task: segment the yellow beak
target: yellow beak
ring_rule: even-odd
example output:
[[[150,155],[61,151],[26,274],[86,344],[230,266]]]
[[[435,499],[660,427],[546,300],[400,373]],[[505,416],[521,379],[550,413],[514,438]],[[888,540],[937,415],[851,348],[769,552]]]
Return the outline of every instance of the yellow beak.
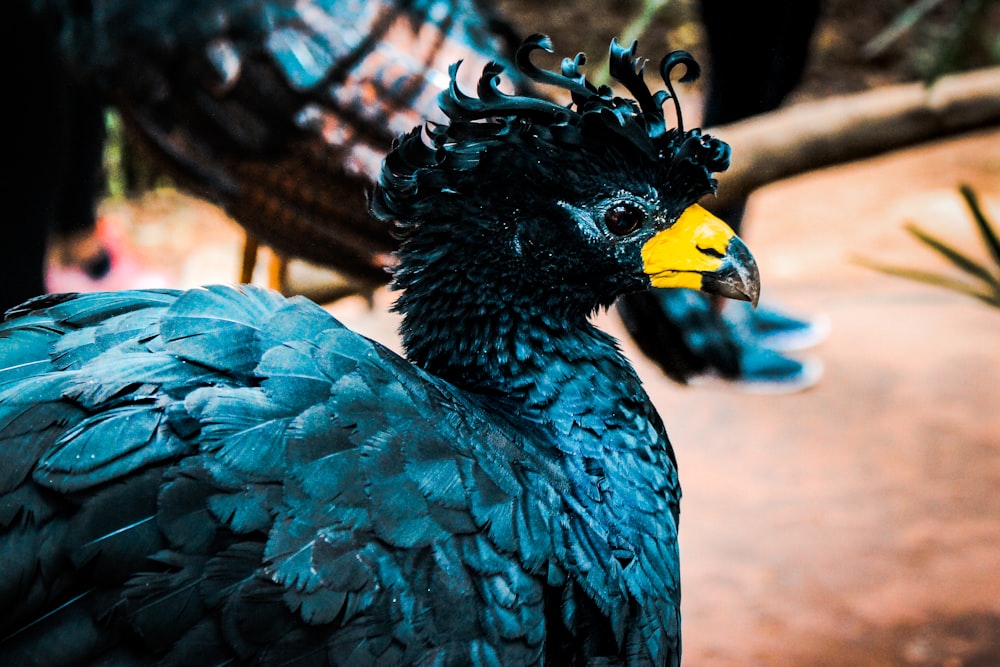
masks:
[[[756,263],[749,250],[728,225],[699,205],[695,204],[687,208],[672,226],[656,234],[643,246],[642,255],[645,271],[654,287],[667,288],[691,288],[757,304],[760,288],[759,273]]]

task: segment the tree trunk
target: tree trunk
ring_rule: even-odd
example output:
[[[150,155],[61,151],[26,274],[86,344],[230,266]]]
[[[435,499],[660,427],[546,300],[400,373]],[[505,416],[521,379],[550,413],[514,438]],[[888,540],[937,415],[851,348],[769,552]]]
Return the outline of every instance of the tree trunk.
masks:
[[[733,160],[730,169],[719,175],[719,194],[712,202],[722,205],[747,196],[755,189],[772,182],[817,168],[866,158],[885,152],[995,124],[1000,123],[1000,66],[943,77],[930,86],[918,83],[881,87],[865,92],[798,104],[706,131],[730,143],[733,149]]]

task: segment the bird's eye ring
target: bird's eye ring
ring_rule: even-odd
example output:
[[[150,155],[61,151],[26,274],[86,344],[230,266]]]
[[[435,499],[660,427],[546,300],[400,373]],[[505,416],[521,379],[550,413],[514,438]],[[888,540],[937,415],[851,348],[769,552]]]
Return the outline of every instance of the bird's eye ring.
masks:
[[[607,209],[604,216],[605,225],[610,232],[619,236],[624,236],[638,229],[646,221],[646,215],[645,211],[635,204],[624,202],[620,202]]]

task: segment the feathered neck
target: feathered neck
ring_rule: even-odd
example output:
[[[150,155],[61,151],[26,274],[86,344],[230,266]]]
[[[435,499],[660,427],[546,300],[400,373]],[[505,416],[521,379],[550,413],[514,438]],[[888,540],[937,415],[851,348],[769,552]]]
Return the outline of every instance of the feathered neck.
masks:
[[[562,471],[558,479],[567,480],[578,511],[571,520],[573,529],[600,535],[591,545],[596,554],[566,565],[588,583],[588,592],[608,619],[619,646],[642,641],[637,655],[649,650],[655,659],[670,654],[674,634],[626,637],[627,616],[635,615],[635,628],[676,628],[679,590],[673,568],[680,493],[675,460],[661,422],[632,367],[618,349],[615,340],[592,324],[586,315],[548,307],[546,300],[518,289],[505,290],[505,283],[480,284],[476,276],[453,266],[449,271],[442,266],[440,275],[423,274],[422,279],[446,281],[425,292],[412,286],[396,303],[404,314],[402,332],[408,357],[428,371],[481,398],[484,407],[506,416],[526,437],[518,442],[529,455],[553,462]]]
[[[485,281],[477,271],[449,266],[437,280],[425,275],[423,280],[436,282],[434,289],[425,291],[412,286],[398,298],[396,308],[404,314],[401,333],[408,358],[429,372],[471,392],[489,396],[513,405],[522,413],[549,404],[565,383],[581,375],[589,375],[595,367],[613,368],[618,377],[633,375],[630,366],[620,353],[614,340],[591,323],[585,311],[568,309],[564,298],[553,295],[560,307],[546,305],[546,300],[511,281]]]

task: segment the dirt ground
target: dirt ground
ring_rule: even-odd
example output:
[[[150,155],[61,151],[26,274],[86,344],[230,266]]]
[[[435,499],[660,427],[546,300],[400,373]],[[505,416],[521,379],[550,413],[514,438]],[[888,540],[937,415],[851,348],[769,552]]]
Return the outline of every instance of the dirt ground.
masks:
[[[791,396],[750,396],[723,385],[681,387],[666,380],[623,338],[665,421],[678,453],[685,492],[681,533],[683,562],[685,663],[690,666],[895,666],[989,667],[1000,663],[1000,312],[963,296],[881,275],[852,262],[856,255],[913,266],[949,269],[905,234],[901,226],[912,221],[968,249],[979,248],[971,220],[955,188],[961,182],[974,186],[992,218],[1000,222],[1000,130],[995,128],[805,175],[765,187],[752,196],[744,234],[761,267],[764,297],[803,312],[826,313],[833,324],[829,340],[809,353],[825,363],[825,376],[816,388]],[[242,238],[239,228],[206,204],[163,190],[136,202],[106,202],[103,209],[113,228],[124,235],[135,256],[161,282],[183,287],[236,279]],[[330,306],[339,317],[376,338],[395,346],[395,319],[385,312],[390,296],[379,292],[372,309],[360,299],[346,299]],[[857,72],[844,87],[853,89],[909,76],[899,64]],[[853,3],[858,21],[868,21],[876,3]],[[556,33],[581,21],[579,11],[557,26],[531,28]],[[824,28],[819,37],[836,52],[849,37],[828,35]],[[600,323],[621,337],[623,330],[612,314]],[[825,88],[810,79],[805,85],[813,96]],[[509,0],[500,4],[524,10],[531,3]],[[856,46],[866,37],[854,33],[848,40]],[[601,3],[613,9],[629,3]]]

